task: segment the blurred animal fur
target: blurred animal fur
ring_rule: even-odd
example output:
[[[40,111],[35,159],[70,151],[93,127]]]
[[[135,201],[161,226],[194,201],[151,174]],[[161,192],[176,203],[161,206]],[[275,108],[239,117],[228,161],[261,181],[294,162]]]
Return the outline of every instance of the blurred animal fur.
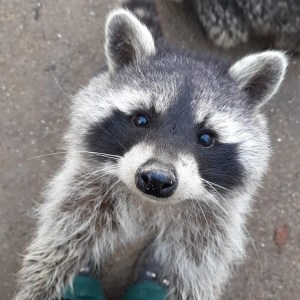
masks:
[[[122,245],[135,240],[150,231],[154,233],[155,258],[162,264],[165,276],[170,279],[169,299],[210,300],[218,299],[235,263],[241,260],[244,254],[246,217],[250,210],[252,199],[266,169],[270,153],[267,123],[260,108],[276,93],[283,79],[287,64],[286,56],[282,52],[272,51],[249,55],[236,62],[227,61],[221,58],[194,54],[170,46],[164,42],[152,1],[134,1],[135,5],[130,7],[140,20],[127,10],[119,9],[112,11],[107,18],[105,30],[105,46],[108,69],[95,77],[73,98],[70,119],[70,125],[65,137],[67,155],[63,164],[45,192],[45,201],[39,208],[37,229],[34,239],[27,249],[19,276],[19,282],[16,300],[53,300],[58,298],[64,286],[70,283],[80,268],[91,263],[98,269],[114,250],[117,244]],[[142,9],[150,4],[153,17]]]
[[[247,42],[250,36],[265,38],[277,48],[289,50],[293,52],[300,52],[300,1],[296,0],[216,0],[176,0],[176,2],[183,2],[189,5],[196,14],[202,26],[208,37],[218,46],[229,48]]]

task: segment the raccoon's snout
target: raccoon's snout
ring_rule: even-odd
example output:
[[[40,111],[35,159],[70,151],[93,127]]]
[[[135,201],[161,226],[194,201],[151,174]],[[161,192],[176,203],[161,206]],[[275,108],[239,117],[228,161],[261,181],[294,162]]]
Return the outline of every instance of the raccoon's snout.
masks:
[[[171,196],[175,191],[177,187],[178,183],[177,177],[175,172],[173,168],[157,161],[150,160],[145,163],[137,170],[136,175],[136,185],[139,190],[146,194],[154,196],[160,198],[166,198]]]

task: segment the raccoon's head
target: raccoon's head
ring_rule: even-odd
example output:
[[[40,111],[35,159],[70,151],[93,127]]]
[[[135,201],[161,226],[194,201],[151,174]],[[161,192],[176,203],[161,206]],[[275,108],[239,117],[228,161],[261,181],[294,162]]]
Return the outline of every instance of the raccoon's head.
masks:
[[[96,154],[88,163],[91,170],[105,177],[114,178],[116,183],[123,186],[128,192],[145,200],[167,203],[189,200],[209,201],[211,193],[223,196],[229,193],[243,193],[251,191],[257,184],[266,168],[269,155],[269,142],[266,122],[260,111],[261,107],[274,95],[282,81],[286,70],[287,60],[284,54],[278,51],[268,51],[248,56],[232,64],[216,58],[197,56],[162,45],[156,44],[148,29],[134,16],[128,11],[120,9],[110,14],[106,24],[106,52],[108,71],[99,75],[75,98],[72,119],[72,138],[69,139],[74,148]]]

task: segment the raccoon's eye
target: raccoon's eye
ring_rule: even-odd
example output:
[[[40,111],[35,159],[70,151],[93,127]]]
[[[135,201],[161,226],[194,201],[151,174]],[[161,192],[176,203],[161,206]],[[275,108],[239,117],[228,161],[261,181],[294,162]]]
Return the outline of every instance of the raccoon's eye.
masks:
[[[214,135],[210,133],[206,132],[204,133],[202,133],[198,134],[198,143],[204,147],[208,148],[214,145],[215,139]]]
[[[135,126],[138,127],[146,127],[148,126],[150,122],[150,118],[147,115],[143,114],[137,114],[132,117],[132,121]]]

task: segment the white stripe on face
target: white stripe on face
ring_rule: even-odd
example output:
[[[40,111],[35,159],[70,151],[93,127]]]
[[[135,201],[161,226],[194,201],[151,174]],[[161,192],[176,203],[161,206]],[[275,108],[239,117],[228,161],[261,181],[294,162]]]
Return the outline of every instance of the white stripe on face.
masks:
[[[204,192],[204,187],[199,173],[197,164],[195,160],[191,155],[179,154],[177,159],[174,164],[174,167],[176,171],[178,180],[178,186],[176,192],[168,198],[170,202],[175,202],[190,199],[198,199]],[[136,186],[135,177],[136,173],[140,166],[149,160],[154,159],[163,163],[170,163],[164,161],[162,157],[155,157],[155,147],[144,143],[140,143],[134,147],[124,155],[124,157],[120,159],[117,174],[122,181],[133,191],[149,199],[153,199],[153,197],[142,193]]]
[[[123,158],[121,158],[119,162],[118,175],[121,180],[133,191],[139,191],[136,187],[135,180],[135,175],[138,168],[144,163],[153,157],[153,147],[144,143],[139,143],[126,153]]]

